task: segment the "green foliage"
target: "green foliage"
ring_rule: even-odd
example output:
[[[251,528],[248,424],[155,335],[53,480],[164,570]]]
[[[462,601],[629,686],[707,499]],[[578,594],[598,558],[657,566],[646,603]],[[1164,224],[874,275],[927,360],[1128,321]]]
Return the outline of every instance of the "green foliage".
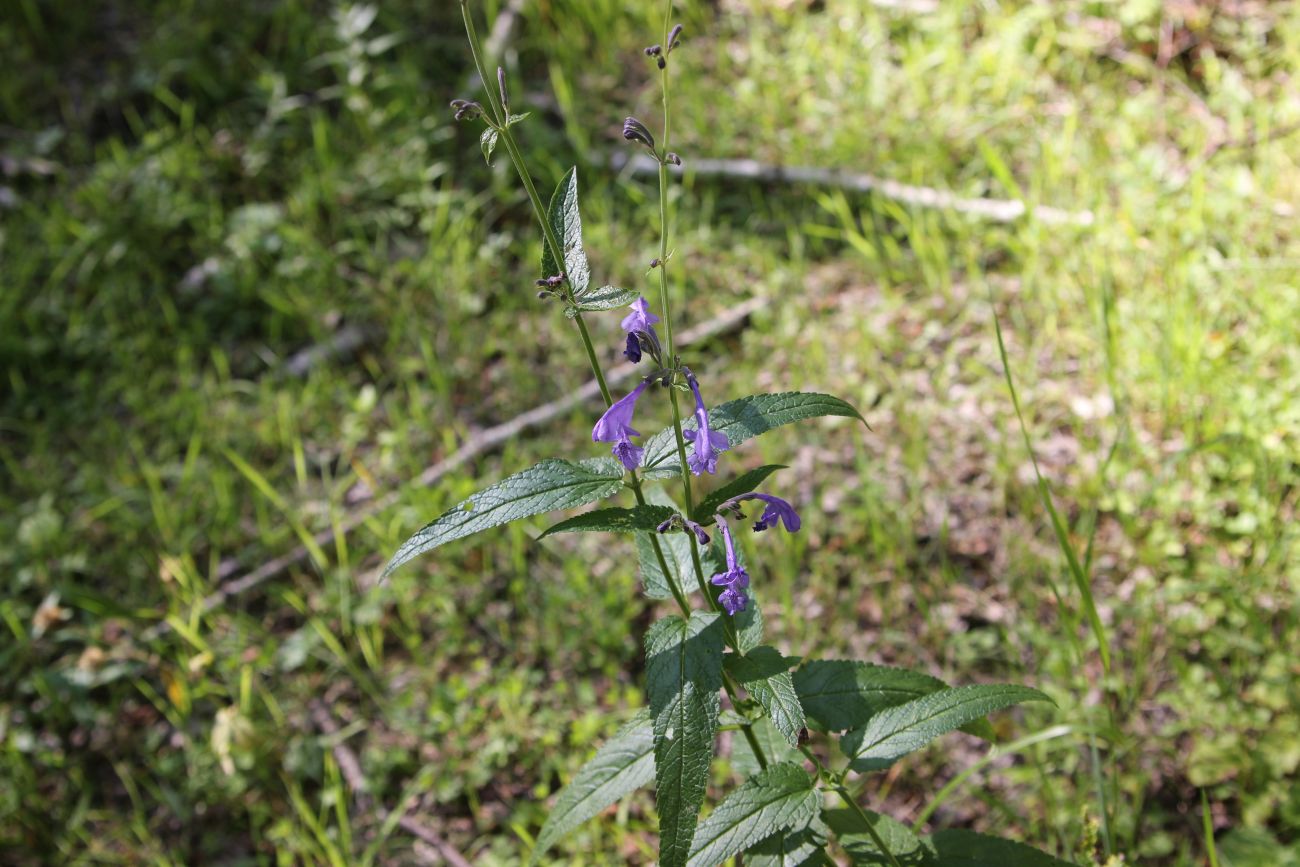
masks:
[[[548,219],[555,238],[562,248],[564,263],[562,267],[556,260],[549,243],[543,245],[541,276],[547,278],[563,273],[577,298],[581,299],[590,282],[590,267],[583,247],[581,219],[578,202],[578,189],[577,170],[575,166],[567,172],[557,186],[548,208]]]
[[[628,533],[652,531],[675,514],[674,509],[664,506],[646,505],[627,508],[610,508],[593,510],[563,521],[549,528],[542,533],[542,538],[553,534],[571,532],[609,532]]]
[[[841,399],[825,394],[788,392],[776,394],[754,395],[722,403],[709,410],[710,429],[726,434],[731,448],[786,424],[817,417],[834,416],[863,419],[857,410]],[[675,476],[680,472],[676,463],[676,443],[673,428],[666,428],[646,440],[642,467],[646,478],[662,478]],[[693,429],[694,420],[686,420],[685,429]]]
[[[792,747],[798,747],[801,732],[805,726],[804,712],[797,697],[789,669],[799,661],[783,657],[779,651],[769,646],[759,646],[746,651],[743,655],[729,654],[724,658],[724,668],[746,690]]]
[[[715,614],[693,612],[688,620],[673,614],[655,623],[646,635],[646,690],[654,731],[654,752],[656,772],[656,804],[659,816],[659,862],[667,867],[680,867],[687,862],[707,784],[720,705],[718,694],[722,684],[723,621]]]
[[[556,459],[550,459],[510,476],[462,501],[416,532],[398,549],[384,570],[385,576],[412,559],[446,543],[528,516],[583,505],[609,496],[622,488],[622,468],[610,459],[596,459],[577,463]]]
[[[841,748],[851,760],[851,768],[861,772],[879,770],[889,767],[895,760],[920,748],[933,739],[990,713],[1027,701],[1052,701],[1049,697],[1034,689],[1016,685],[971,685],[944,689],[880,711],[872,716],[864,725],[851,731],[841,739]]]
[[[821,805],[821,797],[808,774],[796,764],[783,763],[773,765],[748,779],[726,797],[697,829],[687,864],[693,867],[713,867],[731,856],[741,852],[770,835],[772,831],[803,827],[815,817]]]
[[[634,790],[653,781],[655,777],[654,735],[648,711],[640,711],[581,768],[557,798],[537,839],[530,861],[533,863],[561,838]]]

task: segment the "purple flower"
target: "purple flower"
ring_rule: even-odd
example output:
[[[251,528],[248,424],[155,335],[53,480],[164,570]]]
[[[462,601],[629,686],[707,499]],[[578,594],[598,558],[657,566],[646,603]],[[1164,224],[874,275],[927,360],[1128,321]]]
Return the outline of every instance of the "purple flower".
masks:
[[[704,472],[716,473],[717,454],[729,448],[729,441],[724,433],[710,430],[708,417],[699,388],[697,379],[689,369],[683,368],[689,385],[694,394],[696,404],[695,417],[697,424],[697,430],[686,430],[682,433],[686,440],[694,443],[694,451],[688,458],[688,465],[692,473],[697,476]]]
[[[728,613],[733,616],[747,608],[748,598],[744,591],[749,585],[749,577],[745,569],[738,563],[735,553],[733,538],[725,520],[720,520],[717,525],[725,543],[727,571],[714,574],[711,578],[712,584],[726,588],[720,595],[718,601]]]
[[[593,442],[605,442],[614,444],[612,452],[628,470],[634,470],[639,465],[644,449],[631,442],[631,437],[641,435],[631,424],[637,401],[648,385],[648,381],[644,381],[630,393],[609,407],[594,426],[592,434]]]
[[[641,331],[657,336],[653,327],[655,323],[659,322],[660,318],[649,311],[648,303],[644,297],[640,297],[630,305],[632,312],[621,320],[621,328],[630,334]]]
[[[753,526],[754,532],[760,532],[775,526],[778,520],[783,523],[787,532],[797,532],[801,526],[799,515],[788,501],[776,496],[754,492],[740,495],[732,498],[719,505],[717,511],[721,513],[747,499],[758,499],[767,504],[763,512]]]

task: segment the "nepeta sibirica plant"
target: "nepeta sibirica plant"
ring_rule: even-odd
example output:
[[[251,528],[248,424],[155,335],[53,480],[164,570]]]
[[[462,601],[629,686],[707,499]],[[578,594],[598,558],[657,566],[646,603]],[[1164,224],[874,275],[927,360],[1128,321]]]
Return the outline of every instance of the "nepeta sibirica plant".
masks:
[[[489,75],[466,0],[461,2],[467,34],[486,93],[486,105],[458,98],[452,105],[461,121],[483,120],[482,151],[489,162],[499,146],[507,152],[531,201],[544,241],[537,292],[569,317],[584,346],[605,407],[592,411],[592,457],[544,460],[478,492],[419,530],[396,552],[387,572],[444,543],[524,517],[625,497],[622,505],[605,505],[559,522],[544,533],[583,532],[630,534],[646,596],[675,602],[680,610],[655,622],[644,637],[648,707],[637,713],[575,776],[557,798],[531,853],[535,863],[568,833],[639,787],[654,784],[660,836],[659,863],[665,867],[717,865],[740,855],[748,865],[829,865],[836,850],[858,865],[1044,865],[1065,863],[1021,844],[956,829],[920,837],[918,830],[859,806],[875,774],[954,728],[991,738],[986,715],[1021,702],[1049,700],[1037,690],[1015,685],[950,686],[926,674],[851,660],[813,660],[789,657],[764,641],[763,568],[740,559],[739,533],[799,532],[804,519],[780,490],[775,464],[730,474],[745,442],[783,425],[816,417],[863,418],[844,400],[825,394],[793,392],[748,395],[717,403],[716,358],[683,358],[675,342],[668,216],[669,166],[682,163],[669,149],[669,86],[673,55],[682,49],[682,28],[665,19],[663,42],[644,50],[662,85],[663,119],[657,131],[634,117],[624,121],[623,138],[659,162],[659,255],[650,263],[657,287],[657,306],[633,290],[594,284],[583,246],[576,169],[564,175],[547,207],[538,195],[512,130],[524,116],[513,113],[503,70]],[[643,373],[627,394],[611,394],[584,317],[622,311],[620,349]],[[700,820],[719,732],[734,731],[732,764],[750,772]],[[649,402],[666,402],[673,424],[647,437],[638,428],[637,413]],[[718,477],[702,497],[704,477]]]

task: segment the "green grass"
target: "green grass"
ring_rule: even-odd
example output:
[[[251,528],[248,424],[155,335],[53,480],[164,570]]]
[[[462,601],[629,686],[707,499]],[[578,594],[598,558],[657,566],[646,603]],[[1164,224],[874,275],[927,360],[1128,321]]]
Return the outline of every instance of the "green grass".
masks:
[[[485,168],[472,129],[450,120],[470,68],[453,5],[387,4],[366,29],[325,3],[116,6],[91,17],[25,1],[0,14],[0,155],[0,505],[5,596],[0,603],[0,861],[96,863],[343,863],[411,859],[413,839],[356,803],[309,710],[322,699],[360,760],[375,803],[404,803],[475,864],[518,864],[545,816],[546,800],[641,698],[640,636],[652,617],[622,549],[571,537],[534,542],[542,522],[525,522],[439,552],[375,587],[384,559],[413,528],[490,480],[550,455],[590,455],[587,406],[476,459],[429,490],[408,482],[471,435],[585,383],[585,357],[567,319],[532,294],[540,243],[505,157]],[[923,14],[846,1],[727,3],[683,8],[688,40],[674,57],[674,144],[688,170],[674,203],[679,328],[755,295],[769,302],[744,328],[690,351],[714,401],[762,390],[826,389],[869,409],[872,432],[835,422],[772,435],[731,456],[731,467],[789,463],[775,481],[803,507],[806,532],[747,550],[778,646],[792,655],[851,655],[923,668],[952,681],[1010,679],[1037,685],[1061,704],[999,722],[1005,743],[1064,722],[1072,731],[996,759],[946,796],[929,821],[1008,833],[1064,854],[1113,851],[1145,864],[1205,864],[1208,822],[1220,865],[1282,862],[1276,849],[1250,862],[1248,849],[1300,844],[1296,490],[1300,481],[1298,161],[1294,80],[1300,69],[1300,10],[1278,3],[1236,13],[1144,3],[943,3]],[[579,162],[587,243],[596,279],[642,288],[657,244],[653,181],[602,171],[590,157],[619,148],[622,117],[656,118],[656,91],[639,48],[657,39],[662,4],[553,0],[529,4],[507,59],[514,102],[536,104],[519,134],[543,188]],[[1092,227],[993,222],[827,189],[692,176],[694,157],[740,157],[858,171],[942,189],[1095,213]],[[977,742],[957,735],[865,789],[864,801],[911,822],[937,790],[985,754]],[[654,857],[652,798],[645,793],[574,835],[557,864],[641,863]],[[1042,473],[1093,591],[1113,656],[1109,676],[1041,500],[998,359],[996,314]],[[250,592],[204,613],[224,558],[253,569],[394,490],[399,501]],[[363,346],[292,376],[285,360],[349,326],[367,334]],[[618,358],[616,317],[591,317],[605,359]]]

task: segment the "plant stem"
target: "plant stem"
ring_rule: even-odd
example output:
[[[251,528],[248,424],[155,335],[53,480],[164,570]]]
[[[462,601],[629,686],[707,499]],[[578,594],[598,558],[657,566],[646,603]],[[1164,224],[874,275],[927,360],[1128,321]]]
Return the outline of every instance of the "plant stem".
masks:
[[[546,217],[546,209],[532,179],[522,154],[510,130],[505,106],[501,105],[490,85],[473,21],[466,0],[461,0],[461,10],[473,59],[495,119],[500,139],[505,146],[527,193],[536,218],[543,231],[545,242],[549,247],[555,262],[563,264],[565,260],[564,249]],[[581,311],[573,317],[577,325],[593,372],[603,399],[607,407],[614,403]],[[566,302],[573,303],[572,285],[570,283],[566,291]]]
[[[833,791],[846,803],[862,822],[873,842],[880,851],[884,853],[893,867],[901,867],[897,859],[879,835],[868,816],[843,785],[836,785]]]

